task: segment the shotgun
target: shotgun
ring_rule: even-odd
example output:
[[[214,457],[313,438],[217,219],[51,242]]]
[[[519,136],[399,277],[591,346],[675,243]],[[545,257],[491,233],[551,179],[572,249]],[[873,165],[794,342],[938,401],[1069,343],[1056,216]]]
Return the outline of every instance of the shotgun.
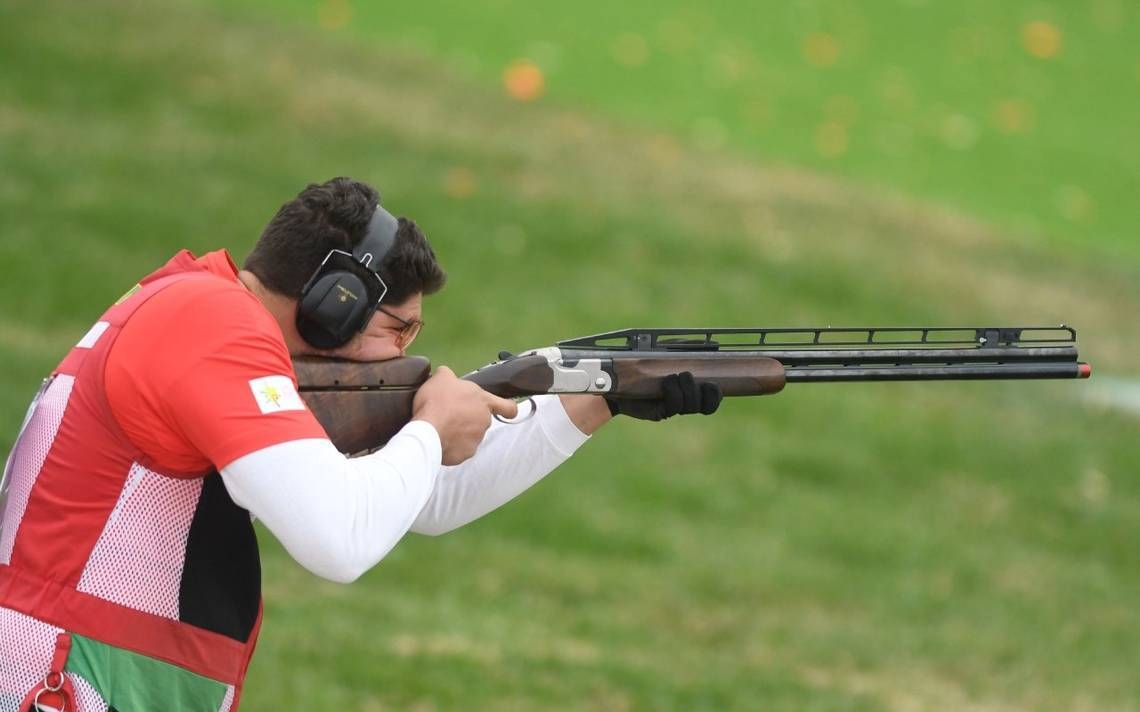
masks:
[[[1089,378],[1090,364],[1079,361],[1075,330],[1063,324],[1057,327],[977,327],[755,328],[695,329],[673,328],[626,329],[557,342],[554,346],[512,355],[503,351],[499,359],[462,377],[497,395],[516,398],[549,393],[578,393],[640,398],[659,397],[662,377],[689,370],[697,380],[717,382],[725,396],[752,396],[778,393],[788,383],[874,381],[1047,379]],[[293,361],[301,395],[341,452],[356,453],[380,447],[410,419],[415,391],[430,376],[430,362],[422,356],[408,356],[380,362],[355,362],[300,356]]]

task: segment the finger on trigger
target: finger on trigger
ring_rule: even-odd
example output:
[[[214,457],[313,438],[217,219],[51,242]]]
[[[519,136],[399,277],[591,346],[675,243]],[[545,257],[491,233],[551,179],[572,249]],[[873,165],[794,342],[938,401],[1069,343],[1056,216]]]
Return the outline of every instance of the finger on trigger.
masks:
[[[506,419],[512,419],[516,417],[518,413],[518,404],[512,400],[488,394],[490,401],[490,408],[492,413]]]

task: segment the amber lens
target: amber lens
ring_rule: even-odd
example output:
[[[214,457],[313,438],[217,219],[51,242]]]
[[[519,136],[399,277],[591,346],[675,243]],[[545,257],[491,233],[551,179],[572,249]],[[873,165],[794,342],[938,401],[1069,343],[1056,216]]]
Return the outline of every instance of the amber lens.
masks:
[[[413,321],[405,323],[401,330],[399,337],[399,346],[404,347],[410,345],[418,335],[423,325],[422,321]]]

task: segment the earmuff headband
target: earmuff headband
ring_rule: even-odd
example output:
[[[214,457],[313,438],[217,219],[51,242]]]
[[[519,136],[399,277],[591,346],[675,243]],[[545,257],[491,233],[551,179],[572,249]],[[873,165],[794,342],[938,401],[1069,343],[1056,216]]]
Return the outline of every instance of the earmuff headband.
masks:
[[[398,220],[378,204],[368,224],[365,237],[356,247],[353,251],[353,257],[360,263],[374,272],[378,273],[383,259],[395,244],[398,227]]]

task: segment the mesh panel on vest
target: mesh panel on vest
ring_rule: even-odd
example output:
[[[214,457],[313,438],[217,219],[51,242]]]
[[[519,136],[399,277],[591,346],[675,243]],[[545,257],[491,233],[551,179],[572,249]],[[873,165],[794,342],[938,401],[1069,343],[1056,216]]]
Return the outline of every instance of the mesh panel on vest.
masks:
[[[50,670],[60,629],[6,608],[0,607],[0,712],[18,712],[18,707],[25,695],[42,681]]]
[[[0,564],[10,564],[16,533],[26,509],[31,490],[56,436],[74,384],[74,376],[58,375],[43,393],[26,427],[14,447],[12,457],[8,498],[5,510],[0,516]]]
[[[77,588],[82,591],[125,606],[174,620],[179,619],[179,598],[187,537],[202,487],[202,479],[177,479],[163,476],[135,463],[132,467],[117,503],[87,562]]]

